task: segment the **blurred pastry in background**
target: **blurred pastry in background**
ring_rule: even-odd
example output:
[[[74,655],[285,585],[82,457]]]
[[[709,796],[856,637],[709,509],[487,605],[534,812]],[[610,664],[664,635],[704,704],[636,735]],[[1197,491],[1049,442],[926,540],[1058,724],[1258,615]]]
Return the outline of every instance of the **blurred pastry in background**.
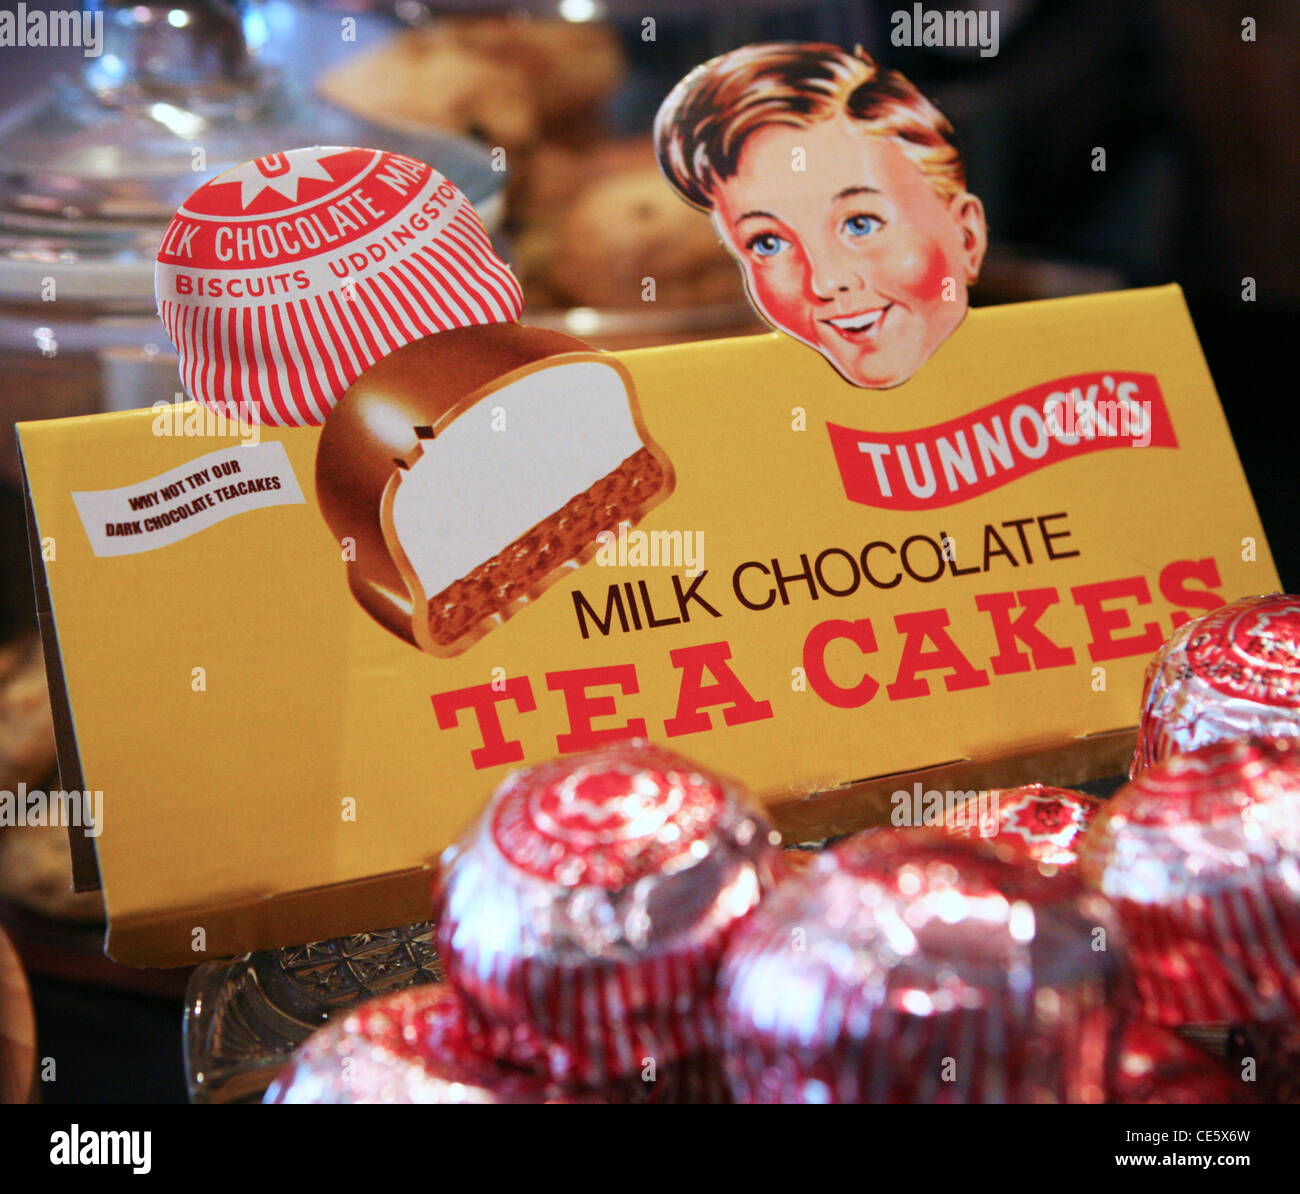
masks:
[[[469,135],[487,143],[511,149],[526,145],[538,135],[538,118],[529,83],[515,68],[496,63],[441,36],[438,28],[411,31],[377,48],[362,53],[320,76],[317,88],[326,99],[379,125],[407,131],[434,129]]]
[[[610,27],[598,23],[497,16],[448,22],[444,36],[461,49],[501,65],[516,69],[531,85],[541,133],[548,139],[582,137],[586,121],[600,122],[600,108],[624,80],[626,65],[618,38]]]
[[[16,795],[23,784],[29,792],[59,790],[53,720],[39,635],[33,631],[0,647],[0,791]],[[79,894],[72,891],[72,871],[67,828],[63,826],[0,826],[0,898],[56,919],[99,922],[105,918],[102,897],[98,892]]]
[[[0,830],[0,898],[53,919],[86,923],[103,922],[106,918],[102,894],[98,891],[74,892],[72,885],[72,871],[67,828],[60,826],[24,826]],[[43,790],[58,787],[56,776],[52,775]]]
[[[538,177],[529,188],[543,191],[543,202],[524,206],[515,243],[515,268],[531,306],[583,306],[599,308],[633,308],[652,302],[663,308],[685,308],[744,302],[744,292],[734,265],[706,216],[683,206],[660,174],[649,141],[613,142],[574,161],[552,155],[541,163],[556,176],[571,170],[576,175],[567,189],[555,178]],[[549,202],[547,188],[571,197],[562,207]]]
[[[39,787],[41,780],[54,769],[56,761],[55,735],[40,636],[33,631],[0,646],[0,790],[14,792],[21,781],[30,788]]]
[[[525,151],[543,139],[584,139],[600,122],[599,108],[620,83],[625,65],[616,34],[600,24],[494,16],[446,19],[401,33],[379,46],[363,52],[322,75],[317,85],[324,98],[376,123],[409,131],[432,129],[471,136],[491,146]]]
[[[741,284],[707,217],[682,206],[660,174],[650,139],[612,140],[606,136],[603,108],[624,78],[625,61],[615,32],[600,23],[493,16],[446,19],[399,34],[376,48],[361,53],[322,76],[317,85],[326,98],[373,121],[407,130],[436,129],[471,136],[506,153],[508,224],[514,239],[513,263],[532,308],[583,307],[630,309],[652,302],[665,309],[745,302]]]

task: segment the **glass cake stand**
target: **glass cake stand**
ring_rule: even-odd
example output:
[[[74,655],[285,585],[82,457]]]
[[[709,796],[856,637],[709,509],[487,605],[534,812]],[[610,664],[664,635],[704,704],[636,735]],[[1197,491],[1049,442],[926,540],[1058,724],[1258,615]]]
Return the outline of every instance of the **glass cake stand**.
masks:
[[[190,1101],[214,1104],[257,1101],[287,1061],[293,1050],[329,1018],[371,998],[417,984],[442,981],[442,972],[433,943],[433,924],[421,923],[205,963],[193,970],[187,990],[184,1020],[184,1056]]]

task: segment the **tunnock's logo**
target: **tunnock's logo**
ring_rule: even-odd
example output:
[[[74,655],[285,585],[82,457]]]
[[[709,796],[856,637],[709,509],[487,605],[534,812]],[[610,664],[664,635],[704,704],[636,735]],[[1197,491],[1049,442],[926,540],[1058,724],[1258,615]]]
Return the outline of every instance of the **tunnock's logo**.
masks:
[[[1172,424],[1157,378],[1151,374],[1113,371],[1076,375],[1045,382],[936,425],[903,432],[876,432],[826,423],[847,499],[875,508],[903,510],[937,509],[963,502],[1062,461],[1093,452],[1126,448],[1178,448]]]

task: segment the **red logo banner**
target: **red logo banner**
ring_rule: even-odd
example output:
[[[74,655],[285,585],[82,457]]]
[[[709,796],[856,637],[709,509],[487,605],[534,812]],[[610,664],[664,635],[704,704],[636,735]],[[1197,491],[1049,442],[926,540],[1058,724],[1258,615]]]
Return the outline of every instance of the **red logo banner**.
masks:
[[[846,494],[851,501],[881,509],[920,510],[951,506],[992,490],[1062,460],[1106,449],[1146,447],[1177,448],[1177,442],[1159,383],[1153,374],[1111,371],[1074,375],[1040,384],[938,425],[900,433],[859,430],[826,423]]]

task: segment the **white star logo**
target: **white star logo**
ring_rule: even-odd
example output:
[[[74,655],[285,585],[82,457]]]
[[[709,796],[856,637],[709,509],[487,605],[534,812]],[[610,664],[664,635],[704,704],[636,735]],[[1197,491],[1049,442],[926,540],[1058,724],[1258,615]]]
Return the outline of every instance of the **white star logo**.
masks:
[[[239,184],[241,190],[240,201],[241,209],[246,210],[264,190],[271,189],[283,196],[290,205],[297,204],[300,184],[306,180],[334,181],[320,163],[321,150],[309,149],[275,154],[253,160],[227,172],[219,180],[221,184]]]
[[[1270,638],[1276,634],[1279,639],[1291,638],[1294,632],[1292,628],[1300,621],[1300,605],[1288,604],[1280,607],[1271,612],[1261,611],[1257,614],[1255,632],[1259,638]],[[1280,623],[1281,629],[1275,631],[1273,623]]]

